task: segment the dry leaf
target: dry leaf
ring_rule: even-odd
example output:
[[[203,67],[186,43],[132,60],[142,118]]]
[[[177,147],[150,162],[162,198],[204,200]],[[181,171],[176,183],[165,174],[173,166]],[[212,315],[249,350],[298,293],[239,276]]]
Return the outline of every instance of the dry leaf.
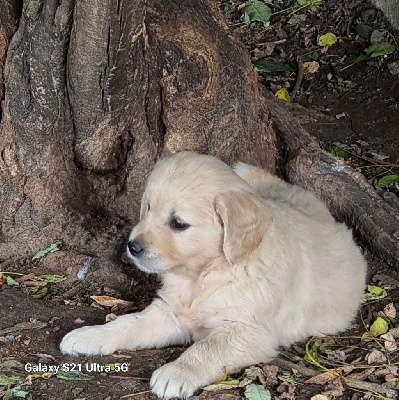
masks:
[[[368,364],[374,364],[376,363],[381,364],[387,361],[387,359],[383,353],[380,351],[375,349],[370,353],[368,354],[367,359]]]
[[[278,382],[277,376],[279,368],[277,366],[273,365],[264,365],[262,368],[264,375],[265,379],[265,383],[264,384],[260,378],[259,378],[261,383],[266,387],[275,386]]]
[[[390,303],[385,306],[383,311],[386,316],[392,319],[395,319],[396,317],[396,309],[393,303]]]
[[[359,372],[351,373],[350,375],[346,376],[350,379],[360,380],[360,381],[365,379],[374,372],[374,368],[367,368],[369,369],[365,369]]]
[[[329,400],[329,397],[325,395],[321,394],[316,394],[318,395],[312,396],[310,400]]]
[[[319,69],[320,66],[318,62],[316,61],[313,61],[309,62],[304,62],[303,65],[304,70],[303,73],[306,74],[312,74],[316,73]]]
[[[304,383],[313,384],[323,385],[334,380],[337,376],[329,372],[326,372],[319,374],[312,377],[305,381]]]
[[[398,339],[399,337],[399,327],[395,327],[397,328],[393,328],[388,331],[393,335],[394,338]]]
[[[127,308],[128,307],[133,305],[133,303],[131,302],[115,298],[110,296],[90,296],[90,298],[94,300],[97,303],[103,306],[108,307],[115,307],[119,309]]]
[[[388,352],[392,352],[397,350],[398,348],[397,344],[393,335],[391,332],[389,332],[381,336],[381,339],[383,339],[385,348]]]

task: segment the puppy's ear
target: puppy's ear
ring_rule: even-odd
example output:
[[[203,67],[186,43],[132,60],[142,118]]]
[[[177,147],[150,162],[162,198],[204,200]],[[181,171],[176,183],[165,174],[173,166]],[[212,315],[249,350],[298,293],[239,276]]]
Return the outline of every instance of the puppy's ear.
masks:
[[[247,192],[228,192],[216,196],[214,204],[216,212],[221,218],[224,230],[223,249],[226,258],[232,264],[242,261],[258,248],[272,220],[272,218],[265,212],[264,208],[258,199],[254,194]]]

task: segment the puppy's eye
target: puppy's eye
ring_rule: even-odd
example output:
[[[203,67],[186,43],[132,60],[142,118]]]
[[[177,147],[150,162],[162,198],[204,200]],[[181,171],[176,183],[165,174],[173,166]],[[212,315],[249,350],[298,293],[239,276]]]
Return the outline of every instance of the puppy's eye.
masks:
[[[150,211],[151,207],[150,208],[150,203],[147,203],[147,211]]]
[[[172,229],[176,231],[182,231],[187,229],[190,225],[182,221],[176,217],[172,217],[169,224]]]

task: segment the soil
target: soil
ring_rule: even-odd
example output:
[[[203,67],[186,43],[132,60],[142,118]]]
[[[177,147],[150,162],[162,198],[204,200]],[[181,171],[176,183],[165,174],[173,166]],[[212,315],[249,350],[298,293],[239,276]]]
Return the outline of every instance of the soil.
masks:
[[[311,61],[320,50],[316,45],[317,35],[332,31],[338,38],[338,42],[317,58],[319,68],[317,72],[304,75],[293,103],[289,106],[305,128],[323,143],[338,142],[348,147],[352,153],[346,162],[369,172],[367,176],[372,184],[376,184],[379,175],[386,173],[398,173],[399,154],[397,137],[399,122],[399,83],[397,67],[398,54],[383,56],[352,65],[353,61],[368,44],[356,34],[355,27],[358,23],[368,24],[376,29],[386,30],[387,41],[398,45],[398,35],[391,29],[380,12],[366,2],[358,0],[348,1],[330,0],[307,9],[266,29],[258,23],[234,27],[232,31],[247,47],[254,61],[266,57],[294,64],[296,70],[280,75],[260,77],[260,82],[273,91],[285,86],[291,92],[297,79],[297,58],[304,62]],[[11,287],[5,283],[0,286],[0,375],[18,377],[22,390],[31,394],[33,399],[119,399],[130,394],[139,399],[156,399],[149,391],[148,379],[156,368],[178,357],[185,349],[179,348],[125,352],[107,357],[73,358],[62,355],[58,347],[62,336],[76,326],[103,323],[110,308],[95,306],[89,296],[100,293],[88,292],[82,286],[71,287],[67,278],[63,282],[47,284],[48,294],[39,300],[32,297],[33,287]],[[302,376],[290,377],[280,367],[277,379],[268,388],[281,399],[310,399],[313,395],[333,390],[337,399],[359,399],[379,398],[364,390],[340,389],[330,382],[322,385],[306,384]],[[390,303],[399,308],[399,279],[382,261],[370,256],[365,250],[370,266],[369,282],[386,288],[387,296],[362,306],[361,314],[366,323],[371,322],[380,314],[388,321],[391,330],[399,325],[396,316],[387,317],[382,311]],[[331,349],[342,349],[350,355],[337,362],[328,357],[327,346],[319,350],[328,368],[348,364],[367,364],[365,357],[376,346],[375,342],[361,342],[359,337],[364,330],[360,315],[352,330],[330,341]],[[57,366],[66,363],[74,363],[93,380],[66,380],[26,371],[28,364]],[[149,303],[157,287],[156,279],[148,279],[136,271],[128,270],[127,275],[135,288],[129,297],[139,310]],[[386,388],[399,386],[397,367],[389,369],[374,367],[365,380]],[[0,263],[0,270],[39,275],[46,272],[41,261],[31,262],[18,260],[14,263]],[[195,399],[244,399],[244,388],[210,392],[199,392]],[[240,13],[238,0],[221,1],[221,7],[229,18],[229,23],[237,23]],[[313,367],[304,361],[300,350],[285,349],[281,352],[294,362]],[[127,366],[127,371],[99,372],[88,371],[96,364],[104,368],[110,364]],[[15,360],[22,364],[5,372],[4,361]],[[399,353],[395,351],[389,354],[391,365],[399,361]],[[352,154],[361,155],[379,166],[371,168],[370,161],[360,160]],[[274,6],[275,11],[284,1],[266,1]],[[8,387],[0,387],[0,398]]]

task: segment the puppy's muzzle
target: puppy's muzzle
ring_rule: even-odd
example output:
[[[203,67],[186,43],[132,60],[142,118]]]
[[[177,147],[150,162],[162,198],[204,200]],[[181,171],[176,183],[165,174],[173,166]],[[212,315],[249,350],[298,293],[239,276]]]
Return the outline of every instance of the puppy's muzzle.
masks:
[[[145,250],[144,246],[139,240],[135,239],[136,240],[130,240],[127,245],[129,251],[132,256],[136,257],[140,257],[144,254],[144,250]]]

